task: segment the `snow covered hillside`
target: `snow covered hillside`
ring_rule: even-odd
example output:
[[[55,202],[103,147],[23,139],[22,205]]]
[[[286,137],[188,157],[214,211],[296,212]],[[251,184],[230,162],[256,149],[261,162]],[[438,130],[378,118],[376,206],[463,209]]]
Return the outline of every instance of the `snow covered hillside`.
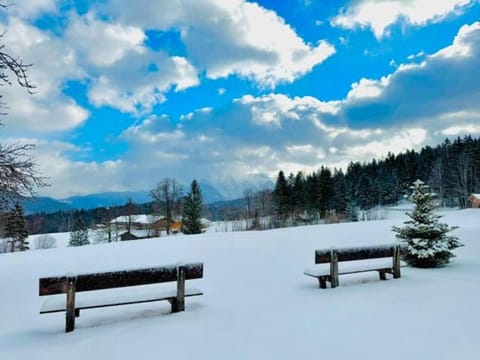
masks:
[[[457,256],[449,266],[439,269],[402,268],[402,279],[379,281],[376,272],[340,277],[340,288],[320,290],[315,280],[303,275],[304,268],[313,265],[314,249],[335,246],[349,246],[386,243],[396,241],[390,227],[402,224],[402,218],[377,221],[300,227],[260,232],[209,233],[193,236],[177,236],[75,248],[61,247],[54,249],[0,255],[0,359],[120,359],[314,359],[326,358],[343,359],[480,359],[479,325],[480,321],[480,209],[445,212],[443,222],[461,227],[455,233],[466,246],[456,250]],[[43,299],[38,296],[38,279],[44,276],[83,272],[92,272],[172,264],[179,262],[202,261],[205,265],[204,279],[194,281],[194,285],[203,290],[205,295],[186,299],[186,312],[169,315],[170,305],[165,302],[87,310],[77,319],[75,332],[64,334],[64,314],[38,315]]]

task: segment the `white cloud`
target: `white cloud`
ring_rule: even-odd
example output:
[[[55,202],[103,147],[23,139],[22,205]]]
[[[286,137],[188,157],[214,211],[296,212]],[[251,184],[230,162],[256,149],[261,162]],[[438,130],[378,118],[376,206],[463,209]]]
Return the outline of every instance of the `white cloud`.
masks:
[[[57,11],[56,2],[55,0],[31,0],[27,1],[17,1],[7,2],[8,5],[10,5],[7,10],[12,15],[26,19],[31,19],[35,18],[40,15],[46,13],[54,13]]]
[[[340,116],[356,127],[361,127],[376,121],[381,127],[399,123],[409,124],[422,119],[440,119],[446,114],[462,111],[468,113],[480,110],[477,99],[480,94],[480,74],[475,70],[479,68],[480,42],[480,22],[462,26],[455,38],[453,44],[431,55],[425,56],[420,63],[401,64],[395,72],[378,80],[363,79],[358,83],[352,85],[352,89],[341,110]]]
[[[359,145],[349,146],[348,143],[343,151],[346,153],[354,154],[358,157],[364,159],[369,159],[385,157],[389,152],[394,153],[398,153],[413,149],[418,149],[421,145],[425,144],[425,140],[427,139],[427,131],[422,128],[409,128],[398,131],[398,133],[389,133],[386,137],[384,132],[384,135],[381,139],[368,142]]]
[[[474,55],[473,52],[480,52],[477,42],[480,36],[479,34],[480,30],[480,22],[476,22],[470,25],[465,25],[461,27],[452,44],[449,46],[437,52],[433,57],[445,58],[449,59],[449,58],[453,59],[465,57],[471,57]]]
[[[94,107],[107,106],[138,116],[149,113],[155,105],[165,102],[169,91],[181,91],[200,84],[199,72],[213,79],[235,75],[253,80],[262,86],[273,86],[280,82],[290,82],[310,71],[334,52],[334,48],[322,40],[313,45],[302,40],[288,24],[274,13],[254,3],[238,0],[220,1],[166,0],[161,2],[139,1],[134,8],[125,0],[112,0],[110,4],[96,4],[85,14],[59,14],[56,1],[34,0],[26,7],[21,4],[12,8],[6,27],[8,31],[4,38],[11,52],[34,64],[30,72],[32,81],[38,85],[37,96],[26,98],[18,89],[5,89],[4,94],[9,103],[19,110],[10,112],[11,123],[32,131],[68,130],[83,124],[89,116],[88,112],[63,93],[69,81],[80,81],[86,89],[88,100]],[[154,50],[145,46],[147,30],[179,31],[189,57],[172,56],[166,52]],[[66,26],[65,30],[45,31],[27,23],[35,17],[48,12],[64,17]],[[219,95],[224,94],[225,90],[219,89]]]
[[[262,86],[272,87],[281,82],[291,82],[311,71],[313,67],[321,63],[336,52],[334,47],[326,42],[319,40],[317,44],[306,44],[287,23],[274,12],[266,9],[257,4],[239,0],[220,1],[210,0],[200,2],[192,0],[168,0],[160,2],[153,2],[145,0],[137,1],[137,6],[132,10],[127,0],[112,0],[111,5],[115,9],[117,18],[124,23],[150,29],[167,30],[180,29],[182,39],[187,48],[190,60],[201,70],[205,70],[208,77],[214,79],[235,75],[254,80]]]
[[[138,115],[150,112],[153,106],[166,100],[165,93],[170,90],[180,91],[200,83],[195,70],[186,59],[179,57],[169,57],[161,52],[150,52],[146,54],[127,54],[113,66],[105,69],[99,77],[92,79],[91,87],[88,93],[89,100],[96,106],[108,105],[121,111]],[[150,71],[145,68],[145,64],[152,64],[162,71],[154,70]]]
[[[415,54],[410,54],[408,57],[407,55],[407,59],[411,61],[421,57],[425,56],[425,52],[423,51],[421,51]]]
[[[65,39],[70,45],[75,47],[76,51],[90,63],[98,67],[111,66],[124,57],[127,52],[143,53],[147,50],[143,47],[143,43],[146,37],[142,29],[132,26],[122,26],[118,24],[96,20],[93,12],[81,17],[75,15],[71,17],[65,36]]]
[[[5,87],[2,92],[11,108],[9,112],[10,125],[9,130],[20,128],[36,131],[67,130],[77,127],[88,118],[88,112],[63,93],[68,81],[81,81],[87,88],[88,101],[95,106],[110,106],[121,111],[138,115],[148,112],[157,104],[166,101],[165,93],[169,91],[180,91],[199,84],[197,71],[186,58],[175,56],[169,56],[164,52],[150,50],[143,45],[146,37],[142,29],[129,25],[125,26],[97,18],[94,13],[90,12],[82,16],[70,15],[68,25],[63,36],[50,31],[44,31],[15,16],[10,16],[7,23],[3,24],[8,30],[3,38],[9,52],[34,65],[29,71],[31,81],[37,85],[36,95],[28,97],[22,89]]]
[[[55,98],[48,100],[36,95],[29,95],[20,89],[8,91],[8,113],[4,120],[6,126],[2,132],[7,133],[17,132],[23,129],[24,132],[32,131],[39,132],[63,131],[72,129],[83,123],[89,116],[89,112],[75,103],[72,99],[59,95]]]
[[[417,26],[423,26],[429,22],[437,22],[442,20],[449,15],[460,12],[468,5],[478,0],[369,0],[350,0],[350,4],[331,21],[333,25],[348,29],[352,29],[356,27],[364,27],[371,28],[377,38],[381,38],[388,34],[388,28],[393,24],[402,19],[409,24]]]
[[[480,125],[474,124],[462,124],[464,125],[460,125],[452,126],[442,130],[439,132],[445,136],[462,136],[466,134],[476,135],[480,134]]]
[[[88,74],[90,87],[88,91],[88,97],[91,103],[97,106],[109,106],[124,112],[138,115],[150,112],[155,105],[166,101],[165,93],[171,90],[180,91],[199,84],[196,70],[187,59],[177,56],[168,56],[164,51],[153,51],[144,45],[147,38],[142,28],[132,25],[125,25],[101,19],[92,11],[82,16],[72,15],[64,39],[75,51],[79,60]]]
[[[62,91],[65,81],[84,78],[85,73],[77,64],[75,53],[71,47],[65,45],[61,40],[26,23],[22,20],[12,17],[7,25],[8,29],[3,39],[8,52],[19,57],[26,63],[32,62],[33,66],[28,71],[30,81],[37,86],[34,95],[29,95],[24,89],[17,86],[6,86],[2,88],[2,94],[8,105],[8,115],[5,121],[8,125],[3,132],[12,132],[20,130],[24,132],[33,131],[54,131],[71,129],[83,123],[89,116],[88,111],[79,106],[74,100],[64,95]]]
[[[81,194],[107,191],[124,191],[129,190],[128,183],[125,181],[124,174],[128,173],[126,164],[120,160],[100,162],[94,162],[74,161],[69,158],[71,153],[81,153],[86,151],[86,150],[65,142],[53,140],[47,140],[36,138],[21,137],[23,138],[10,138],[1,140],[8,143],[34,144],[36,149],[31,153],[37,166],[38,173],[42,176],[46,177],[50,186],[38,189],[38,194],[60,198]]]
[[[316,170],[321,164],[336,165],[345,165],[353,158],[347,152],[350,147],[356,145],[360,147],[366,142],[375,142],[382,138],[385,145],[390,141],[391,134],[377,129],[354,130],[344,126],[324,123],[323,117],[334,116],[337,112],[336,105],[325,103],[311,97],[291,98],[281,94],[270,94],[259,97],[247,96],[233,101],[229,107],[221,109],[198,110],[183,116],[182,121],[177,124],[166,116],[151,117],[123,132],[122,138],[130,144],[131,151],[121,159],[125,162],[135,161],[135,170],[138,178],[159,177],[163,173],[176,174],[184,182],[194,177],[214,182],[216,178],[225,176],[233,173],[240,177],[250,174],[264,173],[274,176],[279,169],[291,171],[307,171]],[[355,159],[369,161],[371,152],[366,152],[361,159],[355,153]],[[144,154],[150,154],[143,161]]]
[[[357,99],[374,98],[379,96],[382,92],[386,85],[388,85],[388,81],[387,78],[383,78],[380,81],[362,78],[359,82],[352,83],[351,89],[347,95],[347,99]]]

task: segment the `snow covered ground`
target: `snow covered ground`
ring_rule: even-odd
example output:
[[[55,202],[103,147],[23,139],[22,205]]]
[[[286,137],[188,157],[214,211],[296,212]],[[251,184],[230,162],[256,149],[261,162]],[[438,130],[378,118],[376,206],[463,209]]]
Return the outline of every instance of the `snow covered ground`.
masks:
[[[59,248],[0,255],[0,359],[156,359],[403,359],[480,359],[480,339],[478,325],[480,321],[480,210],[469,210],[445,212],[444,222],[461,227],[454,232],[466,246],[456,250],[457,258],[447,267],[439,269],[402,268],[402,279],[379,281],[376,272],[340,277],[340,288],[320,290],[315,280],[303,275],[304,268],[312,265],[316,248],[387,243],[395,240],[391,227],[402,223],[403,218],[364,222],[300,227],[260,232],[213,232],[195,236],[176,236],[74,248],[62,247],[59,239]],[[80,272],[92,272],[170,264],[178,262],[202,261],[205,265],[204,279],[194,281],[193,285],[203,290],[205,295],[186,299],[186,312],[169,315],[169,303],[163,302],[82,311],[73,333],[64,334],[64,314],[38,315],[43,299],[38,296],[38,279],[43,276]]]

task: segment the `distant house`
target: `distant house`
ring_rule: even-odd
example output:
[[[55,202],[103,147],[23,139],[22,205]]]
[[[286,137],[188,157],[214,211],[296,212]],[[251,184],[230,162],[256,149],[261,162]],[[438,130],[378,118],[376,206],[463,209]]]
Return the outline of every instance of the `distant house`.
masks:
[[[480,208],[480,194],[473,194],[469,197],[470,203],[471,201],[472,208]]]
[[[111,226],[119,231],[124,230],[136,235],[136,231],[143,231],[147,233],[144,237],[157,237],[161,232],[166,230],[167,224],[167,219],[163,216],[148,215],[142,214],[137,214],[139,215],[120,216],[110,221]],[[172,220],[170,226],[171,232],[176,233],[180,231],[182,224],[180,220]]]

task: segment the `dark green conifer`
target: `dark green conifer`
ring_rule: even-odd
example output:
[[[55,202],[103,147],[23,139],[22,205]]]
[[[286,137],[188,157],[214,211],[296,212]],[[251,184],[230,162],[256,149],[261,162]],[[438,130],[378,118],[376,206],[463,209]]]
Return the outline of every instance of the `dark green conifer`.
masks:
[[[198,234],[202,232],[201,216],[202,212],[202,199],[201,190],[196,180],[193,180],[190,191],[184,199],[183,213],[182,222],[182,232],[185,234]]]
[[[16,203],[13,209],[12,209],[7,213],[5,225],[5,232],[4,236],[9,239],[11,245],[10,252],[19,251],[24,251],[29,249],[28,236],[28,232],[23,207],[18,203]]]
[[[287,181],[284,175],[283,171],[280,171],[278,175],[275,187],[273,194],[273,197],[275,205],[275,211],[277,216],[281,221],[285,221],[288,215],[289,209],[289,198],[290,200],[289,187]]]

